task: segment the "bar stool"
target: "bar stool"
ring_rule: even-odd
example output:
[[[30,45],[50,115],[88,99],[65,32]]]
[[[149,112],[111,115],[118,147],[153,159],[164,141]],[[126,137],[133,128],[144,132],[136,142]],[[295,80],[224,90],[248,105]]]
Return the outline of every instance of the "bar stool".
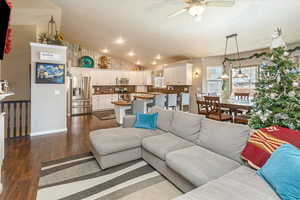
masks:
[[[188,106],[189,109],[190,103],[190,94],[188,93],[181,93],[181,97],[180,108],[183,112],[184,108],[184,106]]]
[[[160,95],[155,95],[154,100],[154,106],[159,107],[164,109],[165,108],[166,100],[166,95],[164,94]]]
[[[145,106],[145,101],[138,99],[137,99],[133,101],[132,112],[133,114],[140,113],[146,113],[147,111],[147,107],[145,107],[146,105]]]
[[[177,94],[168,94],[167,97],[167,101],[166,105],[167,109],[171,108],[172,110],[175,109],[176,111],[177,107]]]

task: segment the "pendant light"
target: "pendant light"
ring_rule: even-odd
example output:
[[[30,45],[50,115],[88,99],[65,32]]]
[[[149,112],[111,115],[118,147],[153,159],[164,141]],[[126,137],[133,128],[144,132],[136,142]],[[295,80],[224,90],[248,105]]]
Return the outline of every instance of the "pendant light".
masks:
[[[236,46],[237,52],[237,58],[239,63],[239,67],[238,67],[239,69],[238,74],[235,75],[234,78],[247,78],[248,76],[242,72],[240,59],[240,55],[238,43],[237,36],[238,36],[237,34],[233,34],[232,38],[233,37],[235,37]]]
[[[230,36],[226,36],[225,52],[224,53],[224,60],[222,64],[223,64],[223,72],[221,76],[220,75],[220,79],[224,80],[228,80],[229,79],[229,75],[225,72],[226,68],[226,61],[227,55],[228,41],[232,36],[231,34]]]

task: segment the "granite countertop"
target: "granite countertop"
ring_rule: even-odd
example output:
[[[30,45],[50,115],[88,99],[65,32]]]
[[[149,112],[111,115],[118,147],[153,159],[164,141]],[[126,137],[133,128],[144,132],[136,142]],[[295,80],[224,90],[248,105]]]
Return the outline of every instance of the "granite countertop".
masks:
[[[118,106],[131,106],[132,104],[132,102],[130,101],[114,101],[112,102],[111,103]]]

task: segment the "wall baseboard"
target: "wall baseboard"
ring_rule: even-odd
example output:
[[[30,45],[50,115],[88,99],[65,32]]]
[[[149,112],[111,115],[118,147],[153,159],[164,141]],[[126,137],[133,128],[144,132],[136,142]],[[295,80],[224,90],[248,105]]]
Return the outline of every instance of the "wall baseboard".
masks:
[[[48,131],[39,132],[31,133],[30,134],[31,137],[45,135],[52,134],[61,133],[65,133],[69,130],[66,128],[64,129],[60,129]]]

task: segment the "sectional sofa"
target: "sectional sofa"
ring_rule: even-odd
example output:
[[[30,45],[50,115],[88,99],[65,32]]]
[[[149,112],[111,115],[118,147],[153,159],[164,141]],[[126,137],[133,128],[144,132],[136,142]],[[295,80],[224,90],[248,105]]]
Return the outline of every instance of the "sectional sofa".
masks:
[[[124,123],[123,127],[107,129],[97,130],[90,133],[91,149],[100,166],[104,169],[130,161],[142,158],[163,175],[176,186],[185,193],[175,200],[281,200],[268,184],[240,159],[240,154],[244,147],[250,134],[250,128],[247,126],[211,120],[199,115],[177,111],[163,110],[159,108],[153,108],[151,112],[158,112],[157,130],[136,129],[132,127],[135,120],[135,116],[128,116],[124,118]]]

